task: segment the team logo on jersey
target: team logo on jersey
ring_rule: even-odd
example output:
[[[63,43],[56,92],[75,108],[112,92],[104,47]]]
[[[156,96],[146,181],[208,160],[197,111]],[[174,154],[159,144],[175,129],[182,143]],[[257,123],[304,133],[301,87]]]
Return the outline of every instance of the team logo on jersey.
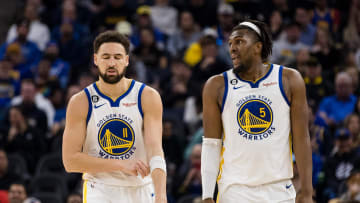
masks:
[[[105,122],[100,128],[98,135],[98,141],[101,148],[106,154],[113,156],[121,156],[120,159],[128,159],[133,152],[129,154],[128,152],[132,150],[135,140],[135,135],[133,129],[129,124],[129,123],[122,119],[118,118],[114,118]],[[103,156],[104,154],[99,153]]]
[[[272,125],[273,119],[273,113],[272,109],[269,104],[269,100],[258,99],[262,96],[257,97],[255,96],[250,96],[246,98],[248,99],[244,99],[239,108],[237,114],[237,120],[240,127],[239,134],[245,138],[251,140],[261,140],[268,137],[269,135],[273,133],[275,129]]]

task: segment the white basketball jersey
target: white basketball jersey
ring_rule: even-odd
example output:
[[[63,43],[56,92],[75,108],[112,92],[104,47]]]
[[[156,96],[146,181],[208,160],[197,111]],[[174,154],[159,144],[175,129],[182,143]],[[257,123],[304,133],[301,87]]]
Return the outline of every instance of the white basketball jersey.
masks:
[[[222,113],[222,122],[224,130],[222,156],[218,181],[226,185],[237,184],[241,184],[251,186],[257,186],[278,181],[292,178],[293,174],[292,163],[292,157],[290,131],[290,107],[282,85],[282,67],[276,64],[272,64],[267,74],[263,77],[254,83],[240,79],[232,70],[223,73],[225,83],[225,87],[223,101],[221,109]]]
[[[95,157],[106,159],[116,159],[120,160],[139,159],[146,163],[148,162],[147,159],[143,136],[143,114],[141,106],[141,95],[145,85],[132,79],[131,85],[126,92],[114,101],[109,97],[103,94],[98,88],[95,82],[84,89],[89,101],[89,109],[87,119],[87,125],[86,138],[83,147],[83,152]],[[135,186],[147,184],[151,182],[150,176],[143,179],[139,176],[129,176],[120,171],[114,171],[116,172],[85,173],[83,177],[86,180],[112,185],[131,186]]]

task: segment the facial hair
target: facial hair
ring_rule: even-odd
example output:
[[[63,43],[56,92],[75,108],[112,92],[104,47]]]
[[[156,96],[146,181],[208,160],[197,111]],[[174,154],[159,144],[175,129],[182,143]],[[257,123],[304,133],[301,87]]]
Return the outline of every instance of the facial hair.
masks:
[[[242,64],[238,65],[239,66],[233,68],[233,73],[236,74],[247,72],[250,68],[250,66],[247,66],[243,64]]]
[[[113,68],[115,67],[110,67],[104,72],[106,73],[101,73],[101,71],[99,71],[99,75],[103,80],[106,83],[111,84],[115,84],[119,82],[124,76],[125,74],[125,70],[121,73],[119,74],[117,69]],[[109,70],[110,69],[115,70],[118,74],[114,76],[111,76],[107,75],[107,70]]]

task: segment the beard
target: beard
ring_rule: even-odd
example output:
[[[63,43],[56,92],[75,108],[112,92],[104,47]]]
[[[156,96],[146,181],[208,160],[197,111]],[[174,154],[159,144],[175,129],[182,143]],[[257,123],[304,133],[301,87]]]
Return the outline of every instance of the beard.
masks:
[[[247,72],[250,68],[250,66],[247,66],[243,64],[241,64],[233,68],[233,73],[236,74]]]
[[[104,72],[106,73],[101,73],[101,71],[99,71],[99,75],[103,80],[106,83],[111,84],[115,84],[119,82],[124,76],[125,74],[125,69],[122,73],[118,73],[118,71],[114,68],[111,67],[109,68]],[[110,69],[115,70],[117,74],[118,75],[113,75],[109,76],[106,71]]]

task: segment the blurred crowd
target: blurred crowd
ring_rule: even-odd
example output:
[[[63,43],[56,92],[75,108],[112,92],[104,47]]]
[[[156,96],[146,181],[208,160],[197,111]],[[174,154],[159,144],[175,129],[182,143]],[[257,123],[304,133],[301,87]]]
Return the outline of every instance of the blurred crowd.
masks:
[[[360,0],[70,0],[12,0],[2,4],[0,10],[2,22],[0,29],[0,202],[61,202],[74,203],[81,202],[82,185],[81,174],[67,174],[62,166],[61,151],[62,135],[65,123],[66,105],[70,97],[97,80],[98,71],[92,60],[92,41],[100,32],[111,29],[128,36],[131,43],[130,63],[126,75],[153,87],[161,93],[164,107],[163,132],[163,144],[168,170],[168,202],[198,202],[201,194],[201,177],[200,173],[201,147],[203,133],[201,92],[204,82],[210,77],[232,68],[232,62],[228,50],[228,39],[232,29],[238,22],[248,18],[260,20],[267,23],[272,34],[273,50],[268,62],[279,64],[296,69],[302,74],[306,85],[309,108],[309,124],[312,148],[314,199],[318,202],[360,202],[360,101],[359,97],[360,45]],[[294,185],[297,191],[301,190],[294,157]]]

